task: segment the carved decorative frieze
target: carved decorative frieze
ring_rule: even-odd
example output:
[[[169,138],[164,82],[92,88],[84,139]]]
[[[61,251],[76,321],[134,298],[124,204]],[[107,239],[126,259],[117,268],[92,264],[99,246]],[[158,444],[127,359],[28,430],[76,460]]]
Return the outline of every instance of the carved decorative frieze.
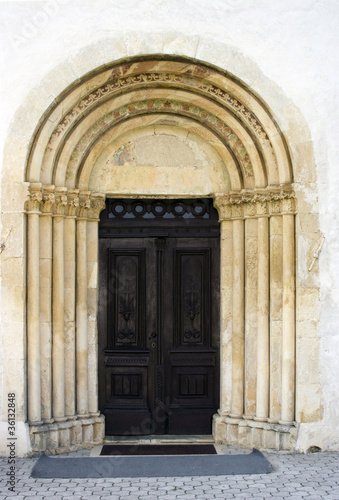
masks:
[[[46,215],[52,214],[55,216],[79,217],[97,221],[99,219],[100,213],[105,207],[105,195],[101,193],[92,193],[89,191],[80,191],[77,189],[72,189],[68,190],[64,187],[57,187],[50,185],[43,186],[39,183],[32,183],[29,187],[29,198],[25,204],[25,209],[27,213],[32,212],[37,212]]]
[[[26,202],[25,208],[27,212],[40,212],[44,214],[54,213],[52,215],[69,216],[84,218],[91,220],[98,220],[100,213],[105,207],[105,195],[101,193],[92,193],[89,191],[80,191],[77,189],[67,190],[67,188],[55,187],[51,185],[43,186],[39,183],[32,183],[29,187],[29,198]],[[276,188],[248,191],[232,192],[225,194],[216,194],[214,197],[214,204],[218,211],[220,220],[227,220],[235,218],[268,216],[273,214],[294,213],[295,209],[295,193],[291,187],[285,187],[281,188]]]
[[[68,172],[72,172],[74,165],[78,164],[84,153],[88,147],[106,128],[110,128],[113,124],[130,117],[144,114],[145,112],[150,113],[158,113],[163,112],[182,115],[194,118],[217,133],[228,145],[232,150],[234,155],[241,166],[245,177],[253,177],[254,173],[252,164],[248,153],[244,144],[233,130],[222,120],[217,116],[194,104],[182,102],[171,99],[147,99],[149,100],[136,101],[129,105],[125,105],[110,112],[103,116],[88,129],[76,146],[71,156],[68,166]]]
[[[274,214],[290,213],[294,213],[295,209],[295,193],[291,188],[287,187],[286,188],[272,189],[257,191],[255,190],[251,192],[247,191],[233,192],[223,195],[216,195],[214,198],[214,204],[218,211],[220,220],[228,220],[233,218],[254,217],[266,216]]]
[[[51,137],[49,146],[60,137],[70,124],[74,121],[90,107],[98,105],[101,99],[107,100],[107,97],[130,87],[143,87],[149,84],[155,83],[178,86],[199,91],[216,98],[237,113],[241,115],[248,124],[260,141],[265,143],[270,146],[273,151],[269,138],[262,124],[256,116],[246,106],[230,93],[214,85],[198,78],[184,74],[161,72],[154,72],[150,73],[140,73],[122,78],[118,78],[98,88],[86,96],[74,106],[60,122]]]

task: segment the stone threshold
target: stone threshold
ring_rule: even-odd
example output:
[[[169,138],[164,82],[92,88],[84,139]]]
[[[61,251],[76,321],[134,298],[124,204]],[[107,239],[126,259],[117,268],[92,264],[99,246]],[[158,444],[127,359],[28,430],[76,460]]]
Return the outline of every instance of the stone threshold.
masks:
[[[146,436],[105,436],[103,444],[94,446],[90,455],[92,457],[96,457],[100,456],[103,445],[118,444],[129,444],[133,445],[144,444],[196,444],[200,443],[209,444],[214,444],[214,439],[213,435],[148,435]]]
[[[161,444],[167,443],[179,444],[177,443],[184,444],[207,443],[214,443],[214,439],[213,435],[149,435],[145,436],[105,436],[104,440],[104,444],[122,444],[126,443],[131,444]]]

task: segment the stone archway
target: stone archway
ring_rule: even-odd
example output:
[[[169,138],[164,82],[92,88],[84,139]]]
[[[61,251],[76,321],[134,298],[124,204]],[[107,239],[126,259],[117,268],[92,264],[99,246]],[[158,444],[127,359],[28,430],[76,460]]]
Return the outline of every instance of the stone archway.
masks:
[[[27,269],[27,340],[28,416],[33,450],[62,450],[101,441],[103,437],[103,419],[98,412],[97,365],[97,249],[98,219],[106,197],[213,197],[221,222],[221,406],[214,420],[214,434],[217,441],[277,449],[294,447],[295,431],[295,247],[293,171],[285,139],[269,110],[247,86],[221,70],[190,59],[149,56],[111,64],[92,72],[67,89],[46,112],[37,129],[27,162],[26,173],[30,196],[26,206],[28,221]],[[176,153],[182,150],[188,153],[184,165]],[[158,156],[146,155],[145,151],[157,152]],[[166,159],[166,150],[174,152]]]

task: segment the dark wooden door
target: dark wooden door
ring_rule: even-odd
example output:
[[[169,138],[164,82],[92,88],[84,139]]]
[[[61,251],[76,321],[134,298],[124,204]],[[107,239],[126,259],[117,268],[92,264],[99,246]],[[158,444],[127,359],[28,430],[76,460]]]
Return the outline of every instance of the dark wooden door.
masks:
[[[100,408],[106,419],[106,435],[179,434],[211,434],[213,414],[217,411],[219,403],[219,232],[216,213],[210,200],[153,201],[146,200],[110,200],[100,223],[99,268],[99,362]],[[175,207],[182,211],[176,215]]]

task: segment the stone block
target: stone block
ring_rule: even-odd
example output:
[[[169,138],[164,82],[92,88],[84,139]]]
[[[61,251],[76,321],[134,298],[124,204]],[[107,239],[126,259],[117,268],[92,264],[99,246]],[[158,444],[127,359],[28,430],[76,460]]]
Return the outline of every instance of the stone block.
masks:
[[[33,452],[41,452],[46,450],[46,436],[45,432],[37,432],[31,431],[31,443]]]
[[[299,109],[294,105],[289,103],[289,105],[281,108],[281,114],[284,119],[284,125],[283,130],[287,135],[289,139],[289,144],[294,145],[311,141],[311,136],[310,131],[306,122],[303,117],[300,113]],[[306,180],[304,177],[304,181]]]
[[[296,324],[296,338],[299,339],[308,339],[319,338],[319,324],[317,320],[310,319],[308,320],[302,321],[298,321]]]
[[[296,318],[297,322],[302,321],[307,321],[319,318],[320,314],[320,307],[319,288],[298,288],[296,295]]]
[[[222,416],[218,415],[214,415],[212,423],[213,429],[212,428],[212,433],[216,442],[219,443],[226,443],[227,441],[226,433],[227,431],[227,427],[225,422]]]
[[[24,360],[26,351],[25,350],[26,332],[25,334],[26,327],[25,323],[21,322],[15,322],[2,322],[2,328],[4,333],[4,337],[2,341],[2,355],[5,361],[4,362],[6,365],[7,360]],[[9,380],[12,378],[10,374]]]
[[[293,431],[291,428],[291,432],[281,432],[280,435],[280,449],[283,450],[290,451],[294,450],[295,446],[295,436],[293,432],[294,428],[293,427]]]
[[[59,428],[57,424],[50,424],[49,426],[49,430],[47,434],[47,438],[46,445],[47,450],[51,451],[58,449],[60,445],[59,442]]]
[[[263,429],[263,445],[264,449],[268,449],[277,450],[279,449],[279,434],[275,431],[267,429]]]
[[[238,442],[238,444],[242,447],[246,448],[250,448],[253,446],[252,439],[252,428],[246,425],[239,425]]]
[[[200,39],[199,36],[178,36],[177,31],[172,33],[166,33],[165,36],[163,49],[166,54],[180,55],[184,54],[187,56],[195,57],[196,55],[197,47]]]
[[[238,424],[232,424],[228,423],[227,426],[226,439],[226,443],[229,444],[234,445],[238,444],[239,432],[239,428]]]
[[[84,424],[82,427],[82,434],[83,436],[82,441],[84,445],[86,444],[90,444],[94,442],[94,438],[93,425],[91,424]]]
[[[146,34],[140,31],[136,32],[131,31],[123,35],[122,40],[126,47],[126,56],[132,56],[141,54],[154,53],[163,53],[163,48],[164,38],[161,33],[150,33],[149,30]]]
[[[296,180],[304,184],[316,182],[316,172],[314,156],[313,145],[313,141],[306,141],[304,142],[290,145],[290,151],[291,151],[294,173]]]
[[[71,429],[71,436],[70,434],[71,444],[74,446],[81,445],[82,441],[82,429],[81,422],[79,421],[75,421]]]
[[[296,395],[296,418],[297,422],[306,423],[311,422],[315,422],[320,421],[323,417],[324,410],[322,401],[321,390],[319,384],[303,384],[301,380],[300,380],[297,386]]]
[[[102,443],[105,437],[105,429],[104,422],[103,418],[99,419],[94,423],[93,428],[93,441],[96,443]]]
[[[309,213],[299,213],[297,219],[300,230],[299,233],[311,234],[318,233],[319,231],[319,227],[318,216],[317,214]]]
[[[298,339],[296,344],[297,376],[297,383],[301,383],[303,385],[310,385],[319,384],[319,359],[320,339],[316,338],[306,338],[302,339]]]
[[[258,449],[259,449],[262,447],[263,435],[263,429],[259,428],[252,428],[252,446]]]
[[[3,384],[2,388],[4,397],[5,402],[9,393],[15,393],[16,411],[16,417],[17,421],[26,421],[26,406],[27,402],[26,393],[26,360],[22,357],[21,359],[17,358],[10,359],[6,358],[3,358],[3,377],[2,375]],[[8,406],[4,406],[3,411],[6,412]],[[4,421],[8,418],[4,416]]]
[[[63,448],[69,448],[70,446],[70,434],[71,432],[69,427],[65,428],[61,428],[59,432],[60,435],[59,440],[59,446]]]
[[[26,254],[24,242],[26,234],[26,224],[25,215],[22,213],[2,213],[1,217],[2,219],[2,227],[0,243],[4,245],[2,252],[2,260],[5,258],[21,258],[25,259]]]
[[[2,286],[7,287],[24,286],[26,281],[26,270],[25,266],[26,260],[23,258],[19,258],[9,257],[2,261],[2,269],[1,267],[2,275]],[[16,305],[19,306],[19,304]]]

